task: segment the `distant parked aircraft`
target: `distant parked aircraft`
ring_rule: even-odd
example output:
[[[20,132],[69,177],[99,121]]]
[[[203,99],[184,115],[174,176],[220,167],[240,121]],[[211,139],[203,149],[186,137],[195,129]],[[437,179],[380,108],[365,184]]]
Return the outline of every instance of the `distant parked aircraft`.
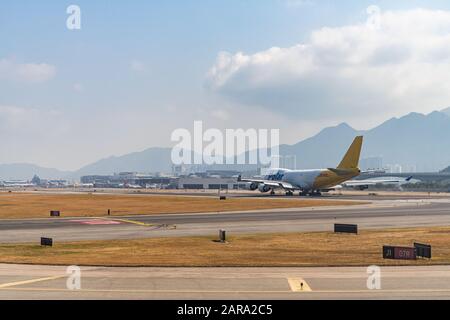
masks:
[[[126,183],[123,183],[119,184],[120,189],[121,188],[136,189],[142,189],[145,188],[140,185],[137,185]]]
[[[12,180],[10,181],[1,181],[0,183],[0,187],[5,187],[9,188],[16,187],[32,187],[36,186],[36,185],[27,181]]]
[[[78,183],[80,184],[76,184],[73,186],[80,188],[93,188],[94,186],[94,184],[92,183]]]
[[[368,189],[369,186],[380,185],[395,186],[399,187],[404,184],[410,183],[413,177],[414,176],[410,176],[406,178],[394,177],[383,177],[371,179],[361,180],[353,180],[345,182],[341,184],[342,187],[351,188],[362,190]]]

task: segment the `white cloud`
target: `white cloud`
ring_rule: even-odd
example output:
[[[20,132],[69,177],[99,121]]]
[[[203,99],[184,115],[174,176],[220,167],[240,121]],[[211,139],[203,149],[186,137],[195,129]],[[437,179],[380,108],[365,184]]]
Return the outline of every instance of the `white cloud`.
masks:
[[[54,109],[16,106],[10,105],[0,105],[0,150],[2,150],[0,157],[0,163],[7,163],[26,162],[59,167],[63,164],[58,162],[58,157],[70,154],[67,161],[70,161],[70,156],[74,157],[77,153],[70,148],[74,145],[68,139],[77,136],[78,132],[74,130],[71,120],[66,118],[62,112]]]
[[[216,109],[211,112],[211,115],[215,118],[219,120],[225,121],[230,119],[230,115],[228,111],[221,109]]]
[[[34,138],[50,130],[58,130],[59,133],[67,130],[67,124],[63,121],[61,113],[55,110],[45,110],[45,111],[34,108],[27,108],[15,106],[0,105],[0,133],[4,133],[7,137],[18,136],[27,136],[29,140],[29,134],[32,134]]]
[[[27,114],[25,110],[21,108],[13,106],[0,106],[0,127],[3,129],[7,128],[5,127],[10,127],[14,129],[18,129],[17,126],[21,121],[20,119],[24,119],[22,118]]]
[[[338,115],[352,117],[365,117],[385,112],[429,111],[448,104],[450,100],[450,12],[419,9],[404,11],[394,11],[380,12],[371,7],[369,19],[359,24],[333,28],[325,27],[312,32],[308,41],[288,48],[280,48],[276,47],[250,55],[240,52],[233,54],[225,52],[220,53],[215,64],[209,71],[207,77],[207,84],[210,89],[240,104],[263,106],[290,116],[297,114],[304,119],[321,119]]]
[[[6,59],[0,59],[0,78],[9,81],[17,81],[31,83],[40,83],[45,82],[53,78],[56,74],[56,67],[52,65],[44,63],[18,63],[12,60]]]

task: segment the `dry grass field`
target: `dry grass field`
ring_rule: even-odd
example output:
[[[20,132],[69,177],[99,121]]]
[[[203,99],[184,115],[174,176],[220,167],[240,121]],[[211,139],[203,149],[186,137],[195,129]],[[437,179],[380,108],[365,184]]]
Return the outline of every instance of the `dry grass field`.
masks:
[[[326,232],[286,234],[265,234],[232,236],[226,244],[214,242],[212,237],[184,238],[166,238],[123,241],[99,241],[68,243],[56,243],[54,247],[41,247],[35,244],[7,245],[0,245],[0,263],[20,263],[78,265],[143,266],[350,266],[375,264],[380,265],[413,265],[450,264],[450,227],[432,228],[399,229],[370,231],[363,231],[359,235],[337,234]],[[402,261],[382,260],[381,255],[383,245],[411,246],[415,240],[433,245],[433,260]]]
[[[50,194],[14,192],[10,193],[4,192],[0,194],[0,219],[13,218],[44,218],[49,216],[50,210],[60,210],[63,217],[82,217],[105,216],[110,208],[112,216],[125,215],[160,214],[167,213],[186,213],[219,212],[249,210],[311,207],[359,204],[362,202],[323,200],[319,199],[315,200],[294,198],[290,199],[274,199],[230,198],[221,201],[216,197],[195,197],[168,195],[144,195],[98,194],[94,193],[88,194]]]

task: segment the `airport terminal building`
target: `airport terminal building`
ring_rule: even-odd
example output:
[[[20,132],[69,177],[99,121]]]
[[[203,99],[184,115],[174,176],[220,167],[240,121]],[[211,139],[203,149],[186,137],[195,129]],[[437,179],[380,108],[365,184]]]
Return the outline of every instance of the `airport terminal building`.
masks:
[[[181,177],[178,181],[178,189],[194,189],[198,190],[202,189],[209,190],[242,190],[246,188],[246,183],[238,183],[236,178],[207,177]]]
[[[117,188],[121,187],[126,184],[140,186],[144,188],[150,186],[155,186],[162,187],[166,188],[170,186],[176,186],[177,183],[176,178],[152,175],[138,173],[128,172],[121,172],[121,173],[110,175],[89,175],[80,177],[80,182],[84,184],[92,184],[96,187],[111,188]]]
[[[80,181],[84,184],[91,184],[95,187],[100,188],[122,188],[130,185],[137,186],[144,188],[172,189],[211,190],[238,190],[246,188],[246,183],[237,183],[238,172],[230,171],[226,172],[218,171],[209,171],[185,176],[173,177],[166,177],[127,172],[110,175],[90,175],[81,177]]]

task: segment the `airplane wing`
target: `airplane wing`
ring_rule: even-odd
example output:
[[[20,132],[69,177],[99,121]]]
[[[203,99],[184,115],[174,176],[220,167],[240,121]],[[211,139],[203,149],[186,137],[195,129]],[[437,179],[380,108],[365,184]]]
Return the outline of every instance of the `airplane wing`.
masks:
[[[286,182],[276,181],[268,181],[263,183],[266,185],[271,186],[272,186],[280,188],[287,190],[294,190],[298,189],[291,184]]]
[[[349,181],[342,183],[343,186],[350,187],[367,186],[372,185],[374,185],[378,184],[373,181]]]
[[[300,188],[298,188],[289,183],[281,181],[268,180],[260,179],[242,179],[239,175],[238,180],[238,182],[245,182],[252,183],[263,184],[267,186],[275,188],[279,188],[287,190],[296,190]]]
[[[237,181],[240,182],[244,182],[259,183],[263,183],[268,182],[268,180],[260,179],[242,179],[241,176],[239,176]],[[274,181],[269,181],[272,182]]]

